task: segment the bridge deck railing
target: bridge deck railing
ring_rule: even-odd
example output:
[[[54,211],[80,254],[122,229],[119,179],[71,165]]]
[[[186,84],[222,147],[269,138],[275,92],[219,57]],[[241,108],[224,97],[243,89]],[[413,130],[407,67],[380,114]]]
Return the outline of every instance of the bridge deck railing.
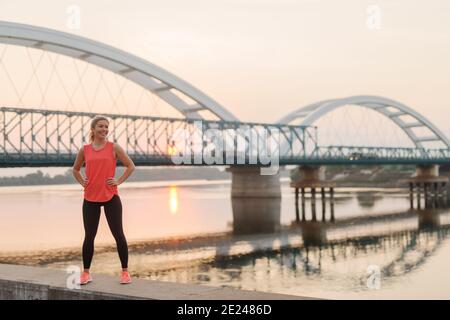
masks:
[[[289,164],[348,164],[403,163],[407,164],[422,163],[450,163],[450,149],[355,146],[319,146],[317,136],[317,128],[313,126],[302,126],[262,123],[144,116],[113,114],[105,114],[110,120],[110,139],[123,147],[137,165],[268,165],[277,161],[280,165]],[[90,121],[96,114],[92,113],[1,107],[0,112],[0,166],[72,166],[79,149],[87,142]]]

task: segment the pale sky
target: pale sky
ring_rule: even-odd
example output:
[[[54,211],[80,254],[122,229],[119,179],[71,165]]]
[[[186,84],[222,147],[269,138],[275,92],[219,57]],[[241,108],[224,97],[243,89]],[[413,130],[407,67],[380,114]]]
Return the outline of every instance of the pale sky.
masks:
[[[165,1],[143,0],[124,1],[50,0],[33,1],[17,0],[0,0],[0,20],[31,24],[73,33],[106,43],[142,57],[172,72],[208,94],[244,121],[274,122],[285,114],[304,105],[320,100],[362,94],[380,95],[405,103],[424,115],[450,136],[449,114],[450,102],[450,2],[445,0],[389,0],[385,1],[347,0],[340,1],[310,0],[171,0]],[[69,5],[78,5],[81,9],[81,30],[69,30],[66,25],[68,15],[65,11]],[[381,9],[380,30],[372,30],[367,27],[367,7],[374,4]]]

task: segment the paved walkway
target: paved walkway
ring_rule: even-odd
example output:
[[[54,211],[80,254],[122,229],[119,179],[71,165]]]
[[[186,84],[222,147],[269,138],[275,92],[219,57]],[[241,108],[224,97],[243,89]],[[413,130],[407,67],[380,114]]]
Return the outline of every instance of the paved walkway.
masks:
[[[145,299],[168,300],[225,300],[229,299],[236,300],[278,300],[282,299],[295,300],[311,299],[310,298],[279,294],[214,287],[202,285],[185,284],[139,279],[134,278],[133,283],[126,285],[119,285],[118,277],[98,274],[92,274],[94,281],[78,289],[69,289],[66,284],[70,275],[62,270],[18,265],[0,264],[0,300],[9,299],[38,299],[42,300],[73,299]]]

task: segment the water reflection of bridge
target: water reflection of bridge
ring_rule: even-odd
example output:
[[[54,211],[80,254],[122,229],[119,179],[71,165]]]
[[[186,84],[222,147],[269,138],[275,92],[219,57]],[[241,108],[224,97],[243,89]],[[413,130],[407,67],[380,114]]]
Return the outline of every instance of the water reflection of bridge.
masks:
[[[243,198],[235,197],[231,199],[233,215],[233,233],[237,235],[261,233],[276,232],[281,229],[281,224],[280,220],[281,214],[281,198],[255,198],[247,197]],[[302,202],[302,221],[310,220],[317,221],[317,212],[322,212],[321,220],[326,221],[325,208],[329,206],[331,214],[330,221],[334,221],[334,208],[335,204],[339,204],[351,200],[353,196],[347,195],[343,195],[332,199],[334,200],[322,201],[317,205],[311,203],[311,207],[307,211],[305,197]],[[296,222],[300,222],[299,215],[299,207],[296,201]]]
[[[244,234],[252,234],[266,232],[276,232],[280,230],[281,226],[280,220],[281,206],[281,199],[271,198],[231,198],[233,213],[233,233],[237,235]],[[366,192],[357,192],[356,196],[343,194],[339,197],[324,199],[316,203],[312,196],[309,200],[309,205],[308,207],[304,197],[300,206],[297,200],[295,203],[295,219],[291,223],[303,228],[307,225],[314,225],[314,222],[346,224],[357,222],[359,218],[343,218],[335,219],[335,205],[350,201],[356,197],[358,204],[361,208],[373,208],[376,202],[383,198],[382,193]],[[424,212],[428,210],[441,210],[448,206],[443,197],[432,197],[427,199],[419,199],[417,208],[410,202],[410,209],[406,211],[393,212],[388,214],[379,214],[372,216],[367,215],[360,217],[362,222],[374,219],[393,219],[416,212]],[[330,208],[330,214],[326,213],[326,208]]]
[[[411,210],[384,215],[343,219],[338,220],[334,223],[314,221],[309,221],[289,227],[280,226],[278,232],[249,234],[248,221],[238,219],[246,226],[233,225],[246,234],[237,234],[219,239],[193,241],[188,244],[178,243],[174,249],[175,256],[184,250],[190,254],[201,251],[203,258],[194,263],[192,261],[180,267],[154,270],[140,266],[145,276],[155,279],[192,283],[198,283],[230,286],[263,290],[283,290],[283,284],[287,287],[302,286],[307,278],[317,276],[336,279],[350,278],[354,285],[361,287],[366,285],[367,276],[366,271],[369,264],[378,264],[384,280],[402,276],[420,268],[441,245],[450,233],[450,213],[444,209],[429,209],[425,210]],[[276,214],[262,224],[278,219]],[[254,230],[264,230],[262,226],[254,226]]]
[[[418,229],[396,231],[384,234],[375,234],[339,239],[327,240],[324,236],[325,229],[321,223],[307,222],[301,228],[303,243],[299,245],[289,245],[276,250],[262,250],[239,256],[223,255],[216,257],[215,262],[221,264],[226,264],[231,261],[240,260],[239,264],[246,264],[258,258],[264,257],[270,259],[275,259],[279,262],[289,260],[292,268],[296,269],[299,261],[304,264],[304,271],[320,273],[323,260],[329,259],[333,262],[340,260],[346,260],[353,257],[370,252],[388,254],[391,249],[401,249],[400,255],[382,268],[383,274],[387,276],[406,273],[420,266],[439,246],[449,233],[450,229],[450,224],[439,225],[439,212],[428,211],[418,212]],[[414,260],[409,260],[411,252],[414,252]]]
[[[249,276],[249,272],[258,273],[259,281],[271,281],[275,273],[281,283],[291,281],[290,286],[299,281],[297,277],[337,273],[353,278],[356,285],[364,286],[367,278],[366,272],[369,261],[376,262],[384,279],[402,276],[420,268],[440,246],[450,233],[450,215],[439,209],[415,210],[376,217],[347,219],[333,225],[325,223],[308,221],[291,230],[290,236],[273,234],[272,242],[266,239],[267,247],[254,248],[246,253],[238,254],[231,244],[228,252],[222,247],[213,260],[206,264],[181,271],[185,278],[193,277],[189,280],[200,283],[228,283],[229,281],[238,283]],[[386,224],[395,223],[399,229],[386,232]],[[300,241],[295,241],[292,232],[302,236]],[[445,216],[445,223],[441,223],[440,216]],[[172,274],[172,281],[179,276]],[[371,228],[378,223],[380,228]],[[330,239],[327,239],[326,233],[330,233]],[[201,277],[197,274],[208,275]],[[354,273],[355,269],[360,271]]]
[[[386,231],[390,235],[405,232],[417,231],[440,228],[440,214],[447,212],[445,204],[437,200],[429,203],[425,209],[411,209],[402,211],[380,214],[347,217],[336,220],[332,219],[328,220],[324,219],[320,220],[315,219],[315,215],[314,211],[311,212],[312,218],[308,220],[304,219],[300,221],[296,220],[292,223],[291,227],[292,232],[297,232],[302,238],[303,246],[326,246],[328,241],[327,238],[327,233],[331,234],[332,242],[336,232],[352,229],[356,231],[358,235],[354,238],[375,237],[380,237],[385,236]],[[282,228],[280,220],[280,211],[281,205],[278,200],[270,199],[232,199],[233,207],[233,233],[236,235],[248,235],[262,233],[275,233],[275,236]],[[373,199],[379,199],[382,197],[372,196],[364,194],[364,202],[369,197],[373,207]],[[351,197],[345,197],[338,200],[341,202],[348,201]],[[399,227],[394,230],[386,226],[395,226]],[[375,235],[373,232],[374,226],[379,226],[379,228],[375,228]],[[360,195],[357,202],[361,202]],[[365,228],[369,233],[365,233]],[[283,243],[281,237],[279,240]]]
[[[172,241],[130,243],[130,255],[141,263],[134,266],[140,276],[172,281],[232,285],[245,279],[253,272],[258,274],[257,282],[269,281],[275,272],[280,279],[293,285],[301,278],[317,275],[326,276],[337,273],[353,275],[354,280],[361,284],[367,277],[365,272],[369,262],[379,265],[383,278],[401,276],[420,268],[450,234],[450,212],[446,209],[433,208],[336,219],[334,222],[309,220],[288,226],[280,225],[280,204],[278,200],[262,202],[260,198],[257,202],[233,202],[233,232],[212,236],[199,237],[185,241]],[[59,266],[76,263],[79,259],[79,249],[68,252],[49,252],[19,257],[0,257],[0,263],[36,264],[44,266]],[[115,246],[96,249],[96,258],[101,260],[103,254],[115,253]],[[178,260],[182,257],[190,261],[174,266],[173,260]],[[360,270],[358,275],[351,273],[356,269]],[[157,269],[154,264],[155,260],[159,260]],[[337,201],[348,201],[347,197]]]

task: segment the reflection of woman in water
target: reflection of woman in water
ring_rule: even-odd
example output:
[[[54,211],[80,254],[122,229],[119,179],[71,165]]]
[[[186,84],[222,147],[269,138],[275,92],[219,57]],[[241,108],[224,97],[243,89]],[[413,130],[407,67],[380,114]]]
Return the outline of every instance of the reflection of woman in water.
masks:
[[[89,271],[94,252],[94,241],[97,231],[99,223],[101,206],[103,206],[106,218],[110,229],[115,239],[122,268],[120,283],[124,284],[132,282],[128,269],[128,248],[122,225],[122,206],[117,187],[127,179],[135,169],[134,163],[120,146],[107,140],[109,122],[107,118],[98,116],[91,120],[90,143],[83,146],[79,151],[73,167],[73,174],[75,178],[84,188],[84,198],[82,210],[85,235],[82,249],[82,253],[84,269],[80,278],[80,284],[86,284],[93,281]],[[115,179],[115,172],[117,159],[119,159],[126,168],[125,172],[119,179]],[[80,170],[84,162],[86,165],[85,171],[86,177],[82,177]]]

